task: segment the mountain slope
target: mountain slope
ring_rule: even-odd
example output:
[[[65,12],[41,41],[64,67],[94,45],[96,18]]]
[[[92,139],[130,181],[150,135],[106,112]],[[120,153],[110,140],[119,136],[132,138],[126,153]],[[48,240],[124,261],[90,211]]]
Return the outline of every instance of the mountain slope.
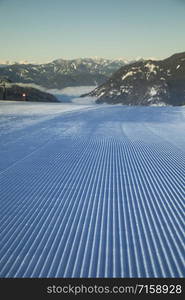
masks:
[[[185,105],[185,52],[174,55],[166,59],[159,61],[146,60],[133,63],[122,67],[115,73],[112,76],[105,84],[102,84],[88,95],[97,97],[97,103],[108,103],[115,104],[120,103],[128,105],[166,105],[164,104],[173,105]]]
[[[6,77],[10,79],[11,81],[20,83],[34,83],[42,86],[48,88],[63,88],[69,86],[96,85],[102,84],[104,82],[117,70],[122,66],[126,64],[126,61],[120,60],[97,59],[85,58],[69,60],[60,59],[56,60],[50,63],[37,65],[31,64],[15,64],[11,65],[1,66],[0,71],[0,76]]]
[[[58,102],[57,98],[54,96],[50,94],[39,90],[35,88],[29,87],[22,87],[18,85],[12,84],[10,84],[6,86],[6,93],[5,95],[6,99],[4,100],[14,100],[19,101],[24,100],[28,101],[41,102]],[[4,97],[2,88],[0,88],[0,99],[3,99]],[[25,94],[25,96],[22,95]]]

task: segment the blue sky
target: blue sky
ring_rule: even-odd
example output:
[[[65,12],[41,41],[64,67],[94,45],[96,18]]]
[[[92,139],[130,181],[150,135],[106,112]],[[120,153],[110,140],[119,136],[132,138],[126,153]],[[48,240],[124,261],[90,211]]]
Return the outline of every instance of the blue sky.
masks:
[[[126,58],[131,59],[137,57],[149,57],[164,58],[176,52],[180,52],[185,51],[185,0],[73,0],[0,0],[0,36],[1,40],[0,55],[0,61],[5,60],[24,60],[42,62],[58,58],[94,57],[94,56],[110,58]]]

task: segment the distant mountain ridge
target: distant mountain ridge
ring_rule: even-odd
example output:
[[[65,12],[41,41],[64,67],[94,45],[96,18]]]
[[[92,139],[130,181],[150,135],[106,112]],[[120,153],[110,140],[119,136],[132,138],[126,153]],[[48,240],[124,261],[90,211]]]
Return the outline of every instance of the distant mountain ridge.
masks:
[[[0,70],[0,77],[4,77],[9,78],[12,82],[23,83],[32,83],[51,89],[55,88],[59,89],[64,88],[70,86],[86,86],[99,85],[103,83],[117,70],[128,62],[120,59],[116,60],[105,59],[101,58],[80,58],[71,60],[59,59],[55,60],[50,63],[42,64],[21,64],[19,63],[11,65],[1,65]]]
[[[127,105],[185,105],[185,52],[175,54],[170,57],[163,60],[155,61],[157,60],[143,60],[126,65],[122,67],[116,72],[103,84],[98,87],[87,95],[97,97],[97,103],[106,103],[115,104],[119,103]]]

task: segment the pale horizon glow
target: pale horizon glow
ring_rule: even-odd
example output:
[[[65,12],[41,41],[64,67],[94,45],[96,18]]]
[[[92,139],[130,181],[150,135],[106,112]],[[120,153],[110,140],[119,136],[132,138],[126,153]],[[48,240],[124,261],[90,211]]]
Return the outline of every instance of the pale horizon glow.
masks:
[[[96,0],[92,1],[88,0],[34,0],[30,1],[26,0],[0,0],[0,34],[1,38],[0,63],[1,64],[7,61],[13,62],[34,63],[47,63],[60,58],[66,59],[89,58],[99,57],[99,58],[132,60],[140,57],[145,58],[163,59],[172,55],[172,54],[185,51],[185,41],[184,37],[185,19],[185,0],[113,0]]]

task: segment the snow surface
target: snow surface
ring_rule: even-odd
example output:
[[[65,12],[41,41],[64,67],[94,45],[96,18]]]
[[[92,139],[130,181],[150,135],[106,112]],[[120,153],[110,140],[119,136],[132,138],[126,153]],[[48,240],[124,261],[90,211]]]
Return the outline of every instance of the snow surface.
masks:
[[[78,105],[49,104],[6,102],[0,101],[0,138],[1,142],[0,157],[0,277],[184,277],[184,218],[185,180],[185,107],[137,107],[101,105],[84,106]]]
[[[150,96],[154,96],[157,95],[158,91],[158,89],[154,87],[152,87],[149,92]]]
[[[156,71],[157,67],[158,69],[159,67],[151,63],[147,63],[146,66],[149,70],[150,73],[152,73],[156,74],[157,72]]]
[[[39,116],[45,116],[63,113],[63,112],[67,112],[81,109],[90,107],[92,107],[85,104],[83,105],[79,105],[71,103],[54,103],[34,102],[13,101],[6,100],[8,101],[6,101],[0,100],[0,116],[5,115],[5,116],[10,115],[14,116],[18,115],[25,116],[25,115],[30,116],[34,115]]]
[[[92,108],[92,105],[88,105],[86,102],[84,105],[79,103],[75,104],[71,103],[43,103],[39,102],[37,103],[33,102],[11,101],[0,101],[0,125],[5,129],[0,131],[0,136],[8,131],[12,131],[40,122],[56,117],[56,115],[63,113],[67,113],[73,111]]]
[[[126,78],[133,75],[137,73],[136,71],[130,71],[126,73],[122,78],[122,80],[126,80],[124,79]]]

